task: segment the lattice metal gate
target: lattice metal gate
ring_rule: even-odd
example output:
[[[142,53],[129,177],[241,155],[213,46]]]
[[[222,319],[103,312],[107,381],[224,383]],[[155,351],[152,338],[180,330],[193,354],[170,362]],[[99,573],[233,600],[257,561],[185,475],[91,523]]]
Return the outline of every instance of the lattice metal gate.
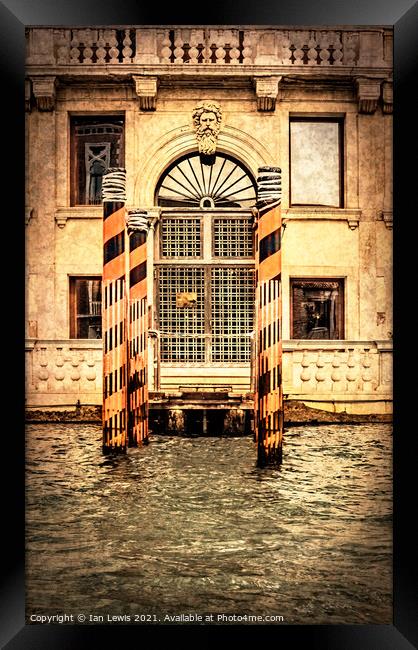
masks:
[[[247,209],[229,210],[221,208],[207,210],[189,208],[181,212],[168,209],[163,213],[160,223],[157,259],[156,285],[161,351],[160,358],[162,364],[248,364],[251,359],[251,337],[254,327],[254,264],[253,215]]]
[[[161,362],[176,363],[249,363],[251,355],[251,336],[254,326],[254,269],[246,267],[164,267],[158,269],[159,314],[161,341]],[[182,308],[179,304],[179,297],[183,295],[196,296],[192,306]]]
[[[254,326],[254,269],[231,267],[229,268],[211,268],[211,310],[212,340],[211,361],[220,363],[231,362],[249,363],[251,356],[251,343],[250,336]]]
[[[205,311],[204,307],[205,293],[205,280],[203,268],[178,267],[161,267],[159,271],[159,308],[161,347],[161,362],[205,362]],[[178,303],[178,295],[196,293],[196,300],[193,308],[179,308]]]

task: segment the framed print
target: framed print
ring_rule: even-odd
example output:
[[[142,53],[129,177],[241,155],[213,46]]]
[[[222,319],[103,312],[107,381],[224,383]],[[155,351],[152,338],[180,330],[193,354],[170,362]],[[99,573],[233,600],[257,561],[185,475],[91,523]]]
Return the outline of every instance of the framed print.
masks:
[[[25,170],[6,214],[16,213],[15,200],[24,210],[25,422],[12,440],[13,494],[6,511],[19,515],[4,582],[4,647],[91,646],[93,636],[155,638],[165,632],[215,639],[220,635],[278,635],[279,640],[308,639],[316,647],[408,647],[417,640],[410,595],[414,576],[408,511],[404,512],[412,454],[404,435],[410,404],[396,364],[406,350],[404,297],[411,273],[400,271],[413,257],[399,252],[394,207],[408,196],[403,111],[408,102],[416,7],[361,6],[278,7],[275,16],[262,5],[253,14],[244,4],[237,18],[226,5],[223,16],[188,17],[182,8],[161,26],[145,8],[100,4],[27,7],[10,1],[2,7],[4,77],[11,105],[6,122],[16,120],[7,171],[22,169],[20,144],[25,144]]]

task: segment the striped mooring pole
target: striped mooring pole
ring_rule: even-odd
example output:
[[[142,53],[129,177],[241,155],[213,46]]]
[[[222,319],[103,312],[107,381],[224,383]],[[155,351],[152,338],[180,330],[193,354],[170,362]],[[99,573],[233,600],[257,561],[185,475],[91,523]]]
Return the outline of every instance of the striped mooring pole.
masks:
[[[120,168],[110,168],[103,178],[103,242],[104,248],[103,271],[103,283],[104,303],[102,319],[104,344],[103,353],[103,453],[126,451],[127,446],[134,446],[148,443],[148,319],[147,296],[147,242],[148,224],[146,212],[131,209],[126,215],[125,204],[126,171]]]
[[[126,219],[129,242],[129,311],[128,337],[129,341],[128,358],[128,439],[129,445],[148,444],[148,330],[147,285],[147,247],[148,221],[146,211],[130,210]]]
[[[262,167],[258,169],[257,189],[256,270],[256,316],[255,393],[254,400],[255,422],[255,437],[257,444],[257,463],[260,467],[282,463],[283,417],[282,360],[282,326],[281,285],[281,230],[282,226],[281,211],[281,170],[277,167]]]
[[[110,168],[103,177],[103,285],[104,303],[102,311],[103,361],[103,453],[126,451],[127,441],[127,313],[125,242],[125,193],[126,171],[120,168]]]

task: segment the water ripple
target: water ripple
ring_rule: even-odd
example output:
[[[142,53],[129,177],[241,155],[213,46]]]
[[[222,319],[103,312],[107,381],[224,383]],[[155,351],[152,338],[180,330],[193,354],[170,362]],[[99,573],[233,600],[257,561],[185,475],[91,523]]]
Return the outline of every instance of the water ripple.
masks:
[[[295,427],[286,432],[282,467],[262,470],[255,467],[255,447],[251,438],[205,438],[155,437],[148,447],[133,449],[121,457],[102,457],[100,427],[93,425],[32,424],[27,426],[27,613],[84,612],[94,614],[147,614],[212,613],[282,615],[286,623],[391,624],[392,485],[391,478],[391,429],[389,425]]]

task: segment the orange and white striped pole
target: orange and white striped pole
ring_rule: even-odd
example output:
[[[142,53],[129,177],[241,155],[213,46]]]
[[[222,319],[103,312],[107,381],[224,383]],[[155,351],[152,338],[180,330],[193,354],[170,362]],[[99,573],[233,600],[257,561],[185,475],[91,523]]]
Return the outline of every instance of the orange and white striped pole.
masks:
[[[255,436],[257,444],[257,464],[262,467],[267,465],[280,463],[282,459],[283,417],[282,364],[282,326],[281,285],[281,229],[282,225],[281,210],[281,170],[276,167],[262,167],[258,169],[257,186],[257,201],[256,206],[258,214],[256,235],[257,239],[256,254],[256,324],[255,387],[254,405],[255,415]]]
[[[102,328],[104,343],[103,354],[103,453],[126,451],[127,441],[127,334],[126,309],[127,305],[125,271],[125,193],[126,171],[120,168],[110,168],[103,177],[103,285],[104,303],[102,315]]]
[[[128,351],[128,445],[148,444],[148,319],[147,296],[147,243],[148,225],[147,212],[139,210],[128,211],[126,222],[129,241],[129,312],[128,335],[129,342]]]

